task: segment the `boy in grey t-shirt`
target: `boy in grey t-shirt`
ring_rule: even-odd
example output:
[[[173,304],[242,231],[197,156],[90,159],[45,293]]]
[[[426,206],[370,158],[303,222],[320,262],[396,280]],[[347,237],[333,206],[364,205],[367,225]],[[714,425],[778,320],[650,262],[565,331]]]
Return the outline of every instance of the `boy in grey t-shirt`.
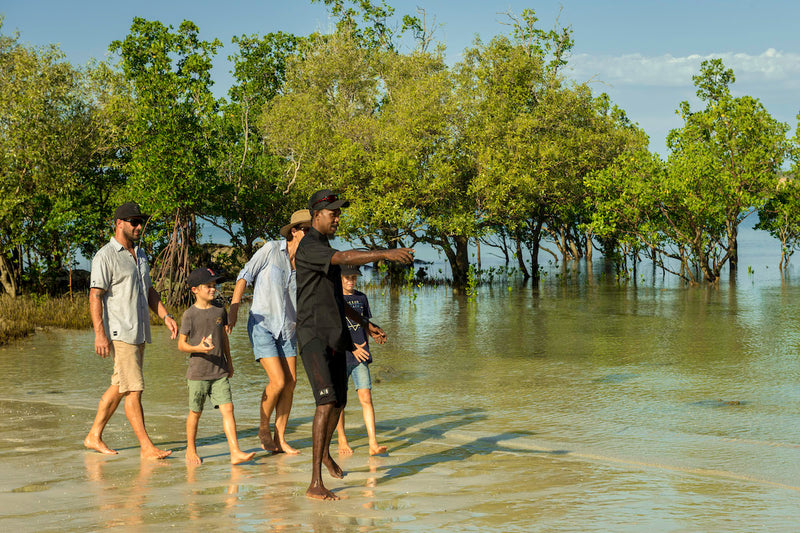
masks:
[[[195,298],[195,304],[184,312],[181,322],[178,345],[179,350],[190,354],[187,375],[190,411],[186,423],[187,438],[186,463],[198,465],[202,462],[196,451],[196,437],[198,424],[206,399],[210,397],[212,402],[221,412],[223,419],[223,427],[229,444],[232,464],[238,464],[251,460],[256,452],[246,453],[239,449],[229,379],[234,374],[228,338],[224,327],[227,323],[227,314],[224,307],[215,302],[217,276],[211,269],[197,268],[188,276],[187,283]]]

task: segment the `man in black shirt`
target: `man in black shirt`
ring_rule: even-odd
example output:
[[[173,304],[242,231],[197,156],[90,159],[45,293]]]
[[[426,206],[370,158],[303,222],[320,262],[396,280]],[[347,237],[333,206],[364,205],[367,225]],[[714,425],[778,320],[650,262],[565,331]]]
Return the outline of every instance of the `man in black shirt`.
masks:
[[[345,316],[358,323],[380,344],[385,342],[386,336],[383,330],[371,323],[345,304],[342,293],[340,264],[360,265],[381,260],[409,263],[413,262],[413,249],[404,248],[363,251],[352,250],[343,252],[332,249],[328,241],[337,231],[341,209],[349,206],[349,202],[341,199],[333,191],[325,189],[316,192],[309,198],[308,207],[312,215],[312,227],[299,244],[295,258],[297,277],[297,332],[298,348],[317,404],[312,428],[313,456],[312,481],[305,495],[311,498],[337,500],[337,496],[323,486],[320,468],[324,463],[332,477],[343,478],[343,472],[330,456],[329,449],[332,435],[347,398],[346,351],[354,348],[347,329]]]

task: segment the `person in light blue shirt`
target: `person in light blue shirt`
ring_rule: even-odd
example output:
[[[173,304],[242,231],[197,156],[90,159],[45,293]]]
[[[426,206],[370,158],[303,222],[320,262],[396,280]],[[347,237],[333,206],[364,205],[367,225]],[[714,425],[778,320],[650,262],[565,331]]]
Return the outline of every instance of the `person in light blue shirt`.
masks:
[[[248,333],[255,358],[266,371],[269,382],[262,393],[260,414],[259,437],[263,449],[275,453],[300,453],[286,442],[285,433],[292,404],[296,380],[296,284],[294,258],[298,245],[310,227],[311,217],[308,209],[293,212],[289,223],[281,228],[280,233],[286,240],[278,240],[265,243],[244,266],[238,275],[230,307],[227,330],[229,334],[237,322],[239,308],[246,286],[253,286],[253,299],[248,318]],[[270,420],[274,410],[275,414],[274,435],[270,430]]]

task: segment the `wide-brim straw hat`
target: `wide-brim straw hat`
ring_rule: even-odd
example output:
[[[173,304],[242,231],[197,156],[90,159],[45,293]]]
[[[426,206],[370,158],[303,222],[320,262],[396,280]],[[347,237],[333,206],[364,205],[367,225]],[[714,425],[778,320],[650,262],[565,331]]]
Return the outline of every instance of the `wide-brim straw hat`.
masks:
[[[290,222],[282,227],[279,232],[282,237],[287,238],[291,228],[303,223],[311,223],[311,215],[309,209],[302,209],[296,211],[291,215]]]

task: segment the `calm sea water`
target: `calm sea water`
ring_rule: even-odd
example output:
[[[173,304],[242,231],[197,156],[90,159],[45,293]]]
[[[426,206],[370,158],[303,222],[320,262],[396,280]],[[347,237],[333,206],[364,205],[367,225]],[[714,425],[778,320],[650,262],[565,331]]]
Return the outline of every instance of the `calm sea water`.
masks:
[[[776,245],[766,240],[744,241],[739,277],[716,288],[687,288],[642,268],[637,285],[617,286],[597,262],[590,277],[584,267],[564,272],[552,268],[537,293],[512,281],[481,288],[473,301],[439,288],[392,294],[379,288],[367,288],[376,321],[389,333],[389,344],[374,349],[373,390],[380,439],[391,449],[387,456],[368,458],[359,404],[351,390],[347,425],[356,454],[340,460],[348,475],[325,483],[345,499],[338,502],[314,502],[302,497],[310,477],[310,422],[314,406],[301,368],[288,439],[304,453],[296,457],[260,455],[253,464],[230,467],[219,415],[208,408],[200,427],[202,467],[184,466],[185,360],[160,327],[147,350],[145,408],[149,431],[156,442],[176,450],[168,461],[140,463],[136,443],[120,409],[106,430],[106,441],[121,452],[112,458],[84,451],[81,444],[110,375],[110,364],[93,354],[91,331],[49,331],[0,349],[0,373],[6,377],[0,396],[0,522],[2,530],[194,529],[252,531],[796,531],[800,525],[800,286],[791,270],[783,280],[777,271]],[[235,361],[234,398],[242,449],[256,450],[257,400],[266,377],[252,359],[244,329],[238,327],[231,338]]]

